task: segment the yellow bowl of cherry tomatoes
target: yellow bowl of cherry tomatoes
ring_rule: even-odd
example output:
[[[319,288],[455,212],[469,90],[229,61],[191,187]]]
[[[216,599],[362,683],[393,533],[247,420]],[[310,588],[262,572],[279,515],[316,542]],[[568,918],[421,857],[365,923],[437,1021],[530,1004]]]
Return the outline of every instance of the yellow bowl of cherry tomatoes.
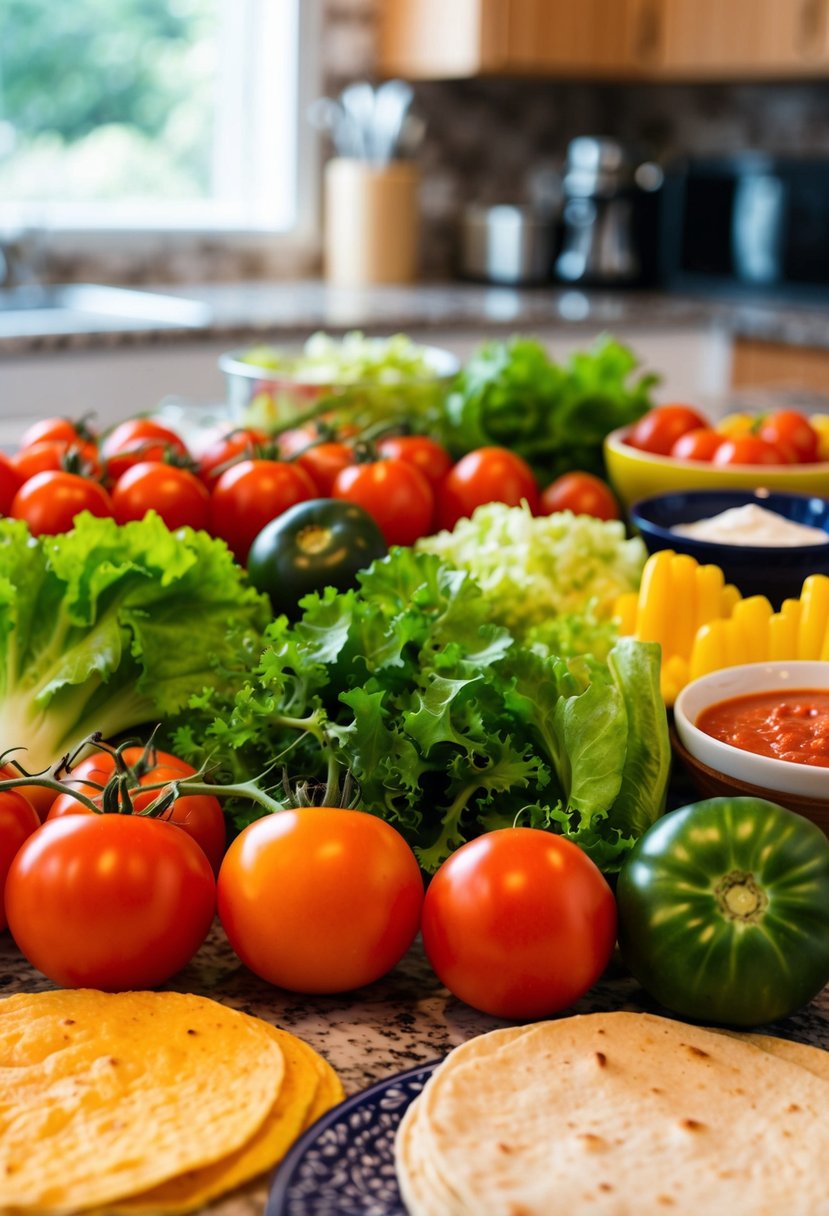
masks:
[[[671,404],[655,407],[632,426],[612,431],[603,443],[608,478],[625,509],[637,501],[660,493],[696,489],[767,489],[829,496],[829,427],[824,416],[808,416],[787,408],[761,415],[735,415],[711,424],[700,411],[685,405]]]

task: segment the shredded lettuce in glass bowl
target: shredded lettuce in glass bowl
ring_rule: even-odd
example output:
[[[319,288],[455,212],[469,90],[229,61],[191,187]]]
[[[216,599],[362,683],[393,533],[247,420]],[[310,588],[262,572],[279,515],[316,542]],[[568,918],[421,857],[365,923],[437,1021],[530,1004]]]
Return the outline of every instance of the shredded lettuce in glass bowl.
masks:
[[[324,416],[332,421],[347,421],[361,427],[383,422],[406,421],[423,430],[438,419],[443,401],[461,366],[454,354],[437,347],[418,345],[403,333],[388,337],[367,337],[356,330],[336,338],[321,332],[313,334],[298,352],[265,345],[229,352],[219,357],[219,367],[225,373],[230,414],[236,424],[274,431]]]

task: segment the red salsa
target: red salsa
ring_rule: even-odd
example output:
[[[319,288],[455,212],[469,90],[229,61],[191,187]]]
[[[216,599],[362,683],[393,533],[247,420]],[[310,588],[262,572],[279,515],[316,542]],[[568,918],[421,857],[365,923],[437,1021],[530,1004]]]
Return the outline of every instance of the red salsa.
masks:
[[[718,740],[753,753],[786,761],[829,768],[829,691],[800,689],[750,694],[720,702],[703,711],[695,723],[699,729]]]

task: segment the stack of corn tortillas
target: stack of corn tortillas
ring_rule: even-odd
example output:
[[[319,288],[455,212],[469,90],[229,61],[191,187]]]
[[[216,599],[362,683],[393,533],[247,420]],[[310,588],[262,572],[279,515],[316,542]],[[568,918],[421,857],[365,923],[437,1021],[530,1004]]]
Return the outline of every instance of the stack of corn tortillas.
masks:
[[[764,1036],[732,1036],[648,1015],[623,1012],[589,1015],[499,1031],[473,1039],[450,1054],[408,1110],[396,1136],[396,1162],[402,1194],[412,1216],[543,1216],[590,1213],[610,1216],[828,1216],[829,1207],[829,1052]]]
[[[146,1215],[190,1211],[267,1170],[279,1161],[302,1130],[343,1097],[341,1083],[329,1065],[301,1040],[262,1021],[203,998],[175,993],[107,993],[79,990],[14,996],[0,1002],[0,1211],[49,1213],[90,1209]]]

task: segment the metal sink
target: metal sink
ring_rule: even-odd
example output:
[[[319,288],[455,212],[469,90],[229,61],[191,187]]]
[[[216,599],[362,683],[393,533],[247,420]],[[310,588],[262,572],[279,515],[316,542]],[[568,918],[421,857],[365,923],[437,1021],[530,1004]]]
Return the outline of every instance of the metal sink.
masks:
[[[210,323],[212,312],[206,304],[184,298],[124,288],[82,283],[62,285],[24,285],[0,289],[0,338],[52,334],[128,331],[179,328],[202,328]]]

